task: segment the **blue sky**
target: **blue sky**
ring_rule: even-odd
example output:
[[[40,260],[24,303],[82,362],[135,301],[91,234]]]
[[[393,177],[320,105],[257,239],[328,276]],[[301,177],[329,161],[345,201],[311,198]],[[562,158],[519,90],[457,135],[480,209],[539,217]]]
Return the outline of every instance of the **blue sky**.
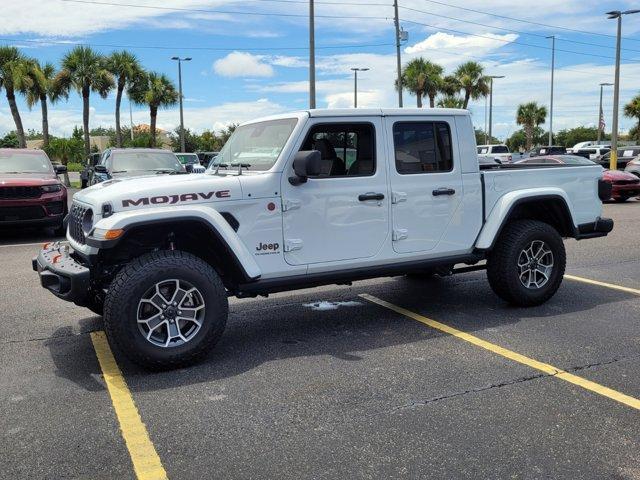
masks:
[[[72,44],[85,43],[106,54],[120,46],[129,46],[146,68],[166,73],[177,82],[177,65],[169,59],[175,55],[194,57],[183,69],[186,126],[199,131],[282,111],[305,108],[308,103],[308,37],[307,22],[308,4],[301,0],[263,0],[245,1],[213,0],[96,0],[121,6],[62,0],[6,0],[0,31],[0,43],[19,45],[26,55],[57,64]],[[484,64],[487,74],[506,76],[494,83],[494,133],[503,138],[518,128],[514,120],[517,104],[533,100],[549,106],[551,41],[544,37],[557,36],[554,129],[597,123],[599,83],[613,81],[615,22],[602,14],[608,10],[633,8],[632,1],[607,2],[539,0],[535,2],[496,0],[399,0],[401,24],[409,33],[409,41],[403,45],[403,62],[419,56],[442,64],[449,73],[462,61],[476,60]],[[390,0],[316,0],[316,42],[317,52],[318,107],[351,107],[353,96],[353,77],[349,67],[367,67],[371,69],[359,77],[359,107],[396,107],[393,11]],[[624,18],[621,105],[640,92],[640,14]],[[67,101],[50,107],[50,122],[54,135],[69,135],[74,125],[81,123],[81,101],[76,94]],[[113,126],[114,95],[105,100],[92,96],[91,126]],[[20,106],[26,128],[40,129],[40,111],[29,111],[22,100]],[[159,127],[171,130],[179,121],[176,107],[159,113]],[[0,134],[14,128],[3,93],[0,97]],[[485,99],[470,104],[475,124],[483,129],[485,123]],[[612,90],[605,90],[604,104],[607,127],[611,125]],[[134,106],[134,123],[149,123],[147,110]],[[622,132],[634,125],[634,120],[621,117]],[[415,105],[415,98],[405,92],[405,105]],[[128,124],[128,105],[124,104],[123,124]],[[163,8],[140,8],[155,5]]]

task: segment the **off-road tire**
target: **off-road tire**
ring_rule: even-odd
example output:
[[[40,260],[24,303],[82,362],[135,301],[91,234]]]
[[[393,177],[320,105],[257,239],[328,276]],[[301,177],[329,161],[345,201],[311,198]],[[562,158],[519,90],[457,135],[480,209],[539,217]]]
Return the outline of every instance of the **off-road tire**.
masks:
[[[492,290],[501,298],[513,305],[525,307],[539,305],[550,299],[556,292],[562,282],[566,263],[566,254],[562,238],[554,228],[543,222],[532,220],[517,220],[507,225],[501,233],[487,259],[487,276]],[[518,262],[521,253],[529,244],[536,240],[544,241],[553,254],[553,266],[547,282],[539,288],[529,289],[521,283],[519,276]]]
[[[190,365],[201,359],[211,350],[221,337],[225,327],[228,315],[228,302],[225,288],[217,272],[208,264],[194,255],[177,250],[148,253],[134,260],[120,271],[112,282],[105,299],[104,312],[104,322],[106,334],[111,345],[135,363],[150,370],[166,370]],[[138,327],[137,318],[138,303],[146,291],[158,282],[169,279],[177,279],[189,282],[201,292],[205,303],[205,315],[199,331],[190,341],[181,345],[167,348],[154,345],[145,339]]]

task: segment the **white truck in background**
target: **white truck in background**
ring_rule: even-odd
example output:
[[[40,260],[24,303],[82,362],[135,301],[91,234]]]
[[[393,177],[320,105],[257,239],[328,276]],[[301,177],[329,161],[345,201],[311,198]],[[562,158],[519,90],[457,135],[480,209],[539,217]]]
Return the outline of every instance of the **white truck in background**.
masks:
[[[43,287],[58,297],[102,314],[109,342],[134,361],[148,368],[171,368],[192,363],[207,353],[221,337],[228,315],[227,296],[246,297],[383,276],[449,274],[486,268],[490,285],[496,294],[515,306],[539,305],[553,296],[562,282],[566,260],[563,238],[585,239],[607,235],[614,223],[602,216],[602,200],[611,197],[611,186],[602,181],[600,165],[501,165],[485,170],[479,167],[473,127],[469,111],[446,109],[353,109],[300,111],[254,120],[238,127],[218,155],[215,169],[203,174],[107,180],[75,194],[68,219],[67,245],[50,244],[32,260]]]
[[[477,148],[478,157],[480,164],[509,164],[513,162],[513,156],[506,145],[502,144],[498,144],[494,145],[478,145]]]

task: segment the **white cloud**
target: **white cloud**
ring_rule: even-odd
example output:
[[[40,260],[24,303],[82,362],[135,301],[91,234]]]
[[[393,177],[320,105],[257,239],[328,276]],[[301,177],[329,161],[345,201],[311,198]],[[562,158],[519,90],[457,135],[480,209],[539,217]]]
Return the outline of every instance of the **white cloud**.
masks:
[[[215,61],[213,65],[213,70],[219,75],[227,77],[272,77],[274,74],[274,68],[269,64],[264,62],[264,57],[244,52],[239,52],[235,51],[222,58]]]
[[[499,35],[491,33],[481,34],[484,36],[457,36],[442,32],[438,32],[411,46],[406,48],[405,52],[409,54],[419,54],[419,53],[436,51],[441,49],[450,50],[458,49],[472,55],[483,55],[500,48],[504,46],[509,42],[515,41],[519,36],[515,34],[511,34]]]

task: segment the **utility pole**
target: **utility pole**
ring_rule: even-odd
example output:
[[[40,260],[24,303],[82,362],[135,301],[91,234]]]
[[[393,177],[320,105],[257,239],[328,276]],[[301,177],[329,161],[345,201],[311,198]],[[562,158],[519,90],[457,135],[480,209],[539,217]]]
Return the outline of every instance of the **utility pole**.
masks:
[[[178,57],[172,57],[172,61],[173,60],[178,62],[179,84],[179,101],[180,123],[180,150],[183,154],[185,151],[185,134],[184,129],[183,106],[182,80],[181,73],[181,61],[190,61],[191,57],[182,58]]]
[[[314,13],[314,0],[309,0],[309,109],[316,109],[316,92],[315,69],[315,36]]]
[[[612,137],[610,159],[610,170],[617,170],[617,160],[618,128],[619,92],[620,80],[620,54],[621,46],[622,16],[624,15],[631,14],[640,12],[640,10],[628,10],[626,11],[615,11],[607,12],[608,19],[617,19],[617,31],[616,52],[615,69],[614,92],[613,108],[612,131]]]
[[[360,68],[355,67],[350,69],[354,72],[354,108],[357,108],[357,100],[358,80],[358,71],[367,71],[370,69],[368,68]]]
[[[615,84],[609,83],[600,83],[600,90],[599,111],[598,126],[597,141],[598,145],[600,143],[603,131],[604,124],[603,119],[604,119],[603,108],[603,86],[612,86]]]
[[[486,144],[490,143],[488,141],[488,126],[487,122],[488,108],[488,100],[486,95],[485,98],[484,119],[484,136],[485,140],[484,143]]]
[[[402,81],[401,52],[401,45],[400,28],[399,21],[398,4],[398,0],[394,0],[394,16],[395,30],[396,44],[397,66],[397,78],[398,100],[398,107],[401,108],[403,107],[402,91],[403,90]]]
[[[489,143],[493,142],[492,141],[492,109],[493,87],[493,80],[496,79],[504,78],[504,76],[490,76],[490,83],[489,116],[489,120],[488,133]]]
[[[555,59],[555,35],[551,35],[553,36],[545,37],[552,40],[552,48],[551,71],[551,77],[550,100],[550,104],[549,127],[549,134],[548,145],[552,147],[553,139],[553,112],[554,90],[554,81]]]

